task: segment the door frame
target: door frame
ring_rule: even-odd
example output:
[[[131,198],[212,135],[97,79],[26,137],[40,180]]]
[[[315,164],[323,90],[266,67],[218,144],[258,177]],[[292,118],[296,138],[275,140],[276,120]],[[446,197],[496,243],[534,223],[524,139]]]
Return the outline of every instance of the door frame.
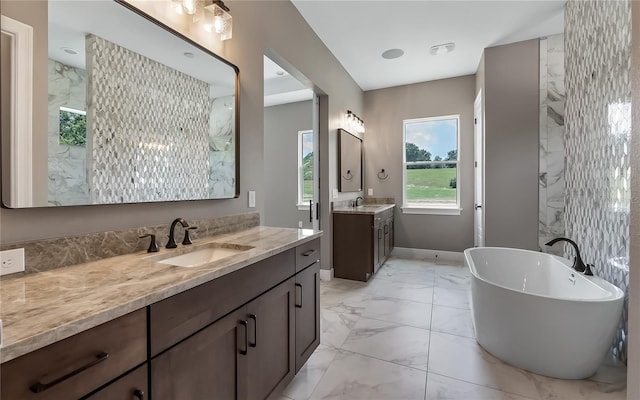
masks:
[[[484,122],[482,106],[482,90],[480,90],[474,102],[474,247],[485,247],[485,207],[484,184],[485,180],[484,161]]]

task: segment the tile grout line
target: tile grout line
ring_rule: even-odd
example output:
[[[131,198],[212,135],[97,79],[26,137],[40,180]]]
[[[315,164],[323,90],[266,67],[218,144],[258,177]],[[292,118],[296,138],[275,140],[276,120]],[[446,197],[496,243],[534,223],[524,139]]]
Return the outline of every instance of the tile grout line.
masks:
[[[434,290],[432,290],[432,296],[431,303],[432,301],[431,314],[429,320],[429,343],[427,357],[427,361],[425,379],[425,383],[424,400],[427,400],[428,381],[429,369],[429,362],[431,355],[431,334],[433,326],[433,311],[435,306],[434,302],[436,282],[436,276],[434,276]]]

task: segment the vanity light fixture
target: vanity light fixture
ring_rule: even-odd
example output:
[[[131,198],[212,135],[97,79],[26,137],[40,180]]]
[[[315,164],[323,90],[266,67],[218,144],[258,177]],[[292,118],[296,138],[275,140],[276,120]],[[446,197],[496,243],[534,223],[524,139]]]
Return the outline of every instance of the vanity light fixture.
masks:
[[[213,0],[211,4],[207,5],[204,9],[204,29],[209,32],[214,32],[219,35],[221,40],[227,40],[232,38],[232,17],[229,13],[230,9],[226,6],[222,0]]]
[[[432,46],[430,49],[430,54],[435,56],[436,55],[442,55],[450,53],[455,49],[455,43],[444,43],[446,44],[441,44]]]
[[[350,132],[359,133],[364,133],[365,131],[364,121],[352,112],[352,111],[348,110],[344,117],[345,129]]]
[[[187,14],[193,16],[193,23],[203,19],[203,27],[205,31],[215,33],[219,35],[221,40],[232,39],[232,17],[229,13],[230,9],[226,6],[222,0],[171,0],[171,3],[176,12],[181,15]]]

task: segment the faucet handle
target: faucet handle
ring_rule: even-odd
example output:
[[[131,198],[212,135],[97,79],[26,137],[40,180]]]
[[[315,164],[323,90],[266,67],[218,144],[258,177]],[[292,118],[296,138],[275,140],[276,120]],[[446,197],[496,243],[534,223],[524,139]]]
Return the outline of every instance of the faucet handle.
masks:
[[[586,264],[585,270],[584,271],[584,275],[591,276],[593,276],[592,268],[594,268],[594,265],[592,264]]]
[[[158,252],[159,250],[155,235],[147,233],[148,234],[139,235],[139,238],[151,237],[149,246],[147,250],[148,253],[153,252]]]
[[[192,244],[192,242],[189,235],[189,231],[197,229],[197,227],[195,226],[190,226],[186,228],[185,227],[185,232],[183,241],[182,242],[183,245],[187,245]]]

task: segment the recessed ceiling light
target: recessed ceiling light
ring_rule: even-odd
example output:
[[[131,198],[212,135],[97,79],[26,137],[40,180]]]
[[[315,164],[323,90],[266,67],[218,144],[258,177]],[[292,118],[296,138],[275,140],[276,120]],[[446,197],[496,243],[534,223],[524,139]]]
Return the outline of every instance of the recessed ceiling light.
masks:
[[[382,53],[382,57],[386,59],[393,59],[401,57],[404,53],[405,52],[401,49],[391,49],[387,50]]]
[[[276,75],[281,76],[283,76],[285,74],[284,71],[278,71],[277,70]]]
[[[432,46],[430,49],[430,54],[433,55],[442,55],[450,53],[455,49],[455,43],[444,43],[446,44],[441,44]]]
[[[194,53],[188,52],[183,53],[184,56],[188,58],[193,58],[195,57]]]
[[[61,51],[62,50],[67,53],[72,55],[76,55],[80,53],[76,50],[72,48],[66,47],[61,47]]]

